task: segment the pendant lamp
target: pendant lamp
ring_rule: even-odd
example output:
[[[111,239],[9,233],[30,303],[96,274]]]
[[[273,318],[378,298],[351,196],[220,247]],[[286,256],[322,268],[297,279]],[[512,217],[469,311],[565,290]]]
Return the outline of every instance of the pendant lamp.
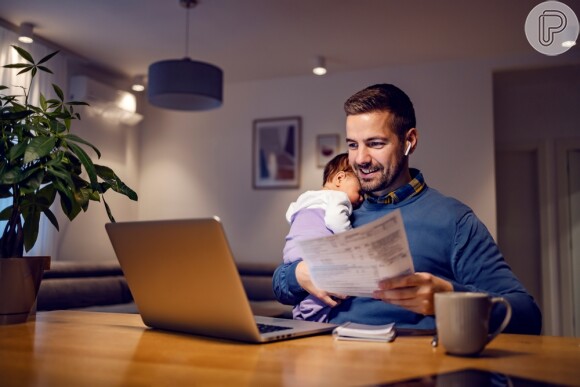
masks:
[[[208,63],[193,60],[188,57],[189,10],[198,4],[198,0],[179,0],[180,4],[187,9],[186,32],[186,57],[182,59],[174,59],[159,61],[150,65],[148,72],[148,100],[153,105],[163,108],[186,111],[199,111],[213,109],[221,106],[223,98],[223,73],[220,68]]]

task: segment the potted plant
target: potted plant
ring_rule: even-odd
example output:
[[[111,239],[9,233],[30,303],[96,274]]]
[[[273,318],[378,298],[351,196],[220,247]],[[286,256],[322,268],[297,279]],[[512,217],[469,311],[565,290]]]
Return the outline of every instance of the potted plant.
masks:
[[[6,95],[7,86],[0,86],[0,198],[7,198],[12,202],[5,208],[0,208],[0,221],[6,221],[0,237],[0,323],[12,323],[25,321],[36,297],[43,271],[49,267],[50,257],[24,257],[24,251],[29,251],[37,241],[41,216],[45,216],[58,231],[59,227],[57,219],[51,208],[58,195],[62,210],[71,222],[81,211],[87,211],[90,201],[102,201],[111,222],[115,221],[103,195],[110,189],[128,197],[132,200],[137,200],[137,194],[125,184],[110,168],[94,163],[85,149],[89,148],[100,158],[101,154],[97,148],[70,131],[72,122],[81,117],[73,108],[88,103],[76,101],[65,101],[63,92],[59,86],[52,84],[57,99],[48,99],[41,94],[37,105],[31,103],[29,91],[32,82],[39,71],[53,73],[44,64],[59,52],[53,53],[36,62],[27,51],[17,46],[12,46],[27,63],[8,64],[3,67],[19,70],[18,75],[30,72],[31,82],[28,88],[22,87],[23,95]],[[24,298],[24,306],[19,303],[18,298]],[[24,285],[30,286],[26,289],[15,288]]]

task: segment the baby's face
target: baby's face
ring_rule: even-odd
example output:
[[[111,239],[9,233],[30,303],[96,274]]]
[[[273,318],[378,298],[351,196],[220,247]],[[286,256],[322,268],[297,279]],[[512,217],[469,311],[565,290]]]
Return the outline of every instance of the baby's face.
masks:
[[[347,194],[349,199],[353,206],[353,208],[358,208],[362,203],[364,199],[362,194],[361,187],[360,183],[358,179],[355,175],[351,173],[347,173],[346,178],[342,184],[339,189]]]

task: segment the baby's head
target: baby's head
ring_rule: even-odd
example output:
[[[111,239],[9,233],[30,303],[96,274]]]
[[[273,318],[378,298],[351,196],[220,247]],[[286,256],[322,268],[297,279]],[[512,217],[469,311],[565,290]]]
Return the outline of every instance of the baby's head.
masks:
[[[346,193],[354,208],[356,208],[361,204],[364,199],[361,190],[360,183],[348,161],[348,153],[343,153],[336,156],[326,164],[323,175],[323,188],[341,191]]]

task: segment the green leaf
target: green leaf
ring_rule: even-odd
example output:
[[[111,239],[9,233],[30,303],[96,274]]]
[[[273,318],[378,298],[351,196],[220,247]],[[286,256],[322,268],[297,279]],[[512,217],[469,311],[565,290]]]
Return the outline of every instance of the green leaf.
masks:
[[[81,209],[74,199],[72,191],[65,186],[59,182],[54,182],[55,187],[59,193],[61,205],[62,210],[67,217],[71,221],[80,213]]]
[[[25,186],[26,189],[31,191],[33,192],[39,189],[42,183],[44,178],[45,172],[43,169],[38,168],[34,168],[34,170],[32,174],[30,174],[30,178],[27,179]]]
[[[2,66],[5,68],[32,68],[33,66],[28,64],[22,63],[18,63],[14,64],[9,64]]]
[[[40,105],[42,109],[42,110],[46,111],[47,109],[47,103],[46,99],[42,93],[40,93]]]
[[[8,155],[10,162],[14,162],[17,158],[19,158],[23,156],[27,146],[27,142],[21,142],[11,147]]]
[[[24,49],[20,47],[15,45],[11,45],[18,53],[20,56],[29,62],[33,64],[34,64],[34,61],[30,53]]]
[[[82,188],[77,191],[75,191],[74,196],[77,202],[80,206],[85,212],[88,210],[89,202],[91,198],[92,189]]]
[[[16,183],[20,183],[20,189],[21,193],[26,194],[36,191],[38,188],[38,186],[35,186],[36,176],[39,171],[42,171],[40,164],[35,164],[21,171],[20,176],[20,180]]]
[[[42,71],[47,72],[51,74],[53,74],[53,72],[48,68],[44,66],[36,66],[36,68]]]
[[[68,145],[72,151],[79,159],[83,165],[89,177],[91,184],[96,187],[97,185],[97,176],[96,171],[94,165],[92,161],[86,152],[79,146],[73,143],[68,143]]]
[[[52,58],[54,56],[60,52],[58,50],[42,58],[37,64],[39,65],[46,62]]]
[[[44,199],[48,204],[48,206],[52,205],[56,197],[56,188],[52,185],[54,184],[45,185],[45,186],[39,190],[37,196],[40,198]]]
[[[107,215],[108,215],[109,219],[112,223],[114,223],[116,222],[112,214],[112,212],[108,204],[103,197],[103,202],[105,206]]]
[[[23,230],[24,238],[24,247],[27,252],[33,247],[36,242],[38,236],[40,217],[40,213],[35,209],[26,214],[24,218]]]
[[[26,149],[24,156],[24,163],[28,163],[43,157],[47,156],[54,148],[56,144],[57,138],[55,137],[34,137],[29,143]]]
[[[29,116],[35,112],[31,110],[15,111],[10,111],[10,109],[4,109],[3,108],[1,114],[0,112],[0,117],[2,120],[17,121],[21,120]]]
[[[102,178],[103,180],[108,181],[118,179],[118,178],[112,169],[108,167],[101,165],[95,164],[95,166],[98,176]]]
[[[74,184],[69,172],[65,170],[61,170],[60,171],[58,167],[49,167],[48,166],[47,171],[48,174],[53,176],[59,180],[53,182],[55,186],[59,191],[60,192],[68,192],[68,190],[64,189],[59,189],[59,185],[57,183],[63,184],[57,181],[62,180],[66,185],[70,187],[74,186]],[[72,197],[71,195],[71,199],[72,201]]]
[[[17,75],[20,75],[25,73],[33,69],[35,67],[29,67],[17,73]],[[33,71],[33,77],[35,73],[34,71]]]
[[[56,217],[52,211],[48,208],[43,210],[43,213],[49,220],[57,230],[58,232],[59,230],[59,225]]]
[[[138,197],[137,193],[130,188],[124,183],[121,180],[113,171],[111,168],[104,166],[95,164],[95,168],[98,176],[102,178],[114,191],[126,196],[132,200],[137,201]],[[106,189],[106,187],[103,191],[103,194]]]
[[[99,150],[93,145],[80,137],[73,134],[68,134],[62,137],[65,139],[65,140],[83,144],[88,146],[92,148],[96,153],[99,159],[101,156],[101,154]]]
[[[90,200],[100,202],[101,196],[101,191],[99,190],[91,190],[93,189],[89,190],[89,198]]]
[[[53,88],[53,89],[57,95],[59,97],[60,101],[64,101],[64,94],[61,88],[55,84],[52,84]]]
[[[14,168],[9,169],[3,173],[0,177],[0,184],[12,185],[15,184],[20,181],[22,173],[21,172],[20,168],[16,167],[12,167]]]
[[[10,218],[12,214],[12,211],[13,207],[11,206],[9,206],[0,211],[0,221],[8,221]]]

